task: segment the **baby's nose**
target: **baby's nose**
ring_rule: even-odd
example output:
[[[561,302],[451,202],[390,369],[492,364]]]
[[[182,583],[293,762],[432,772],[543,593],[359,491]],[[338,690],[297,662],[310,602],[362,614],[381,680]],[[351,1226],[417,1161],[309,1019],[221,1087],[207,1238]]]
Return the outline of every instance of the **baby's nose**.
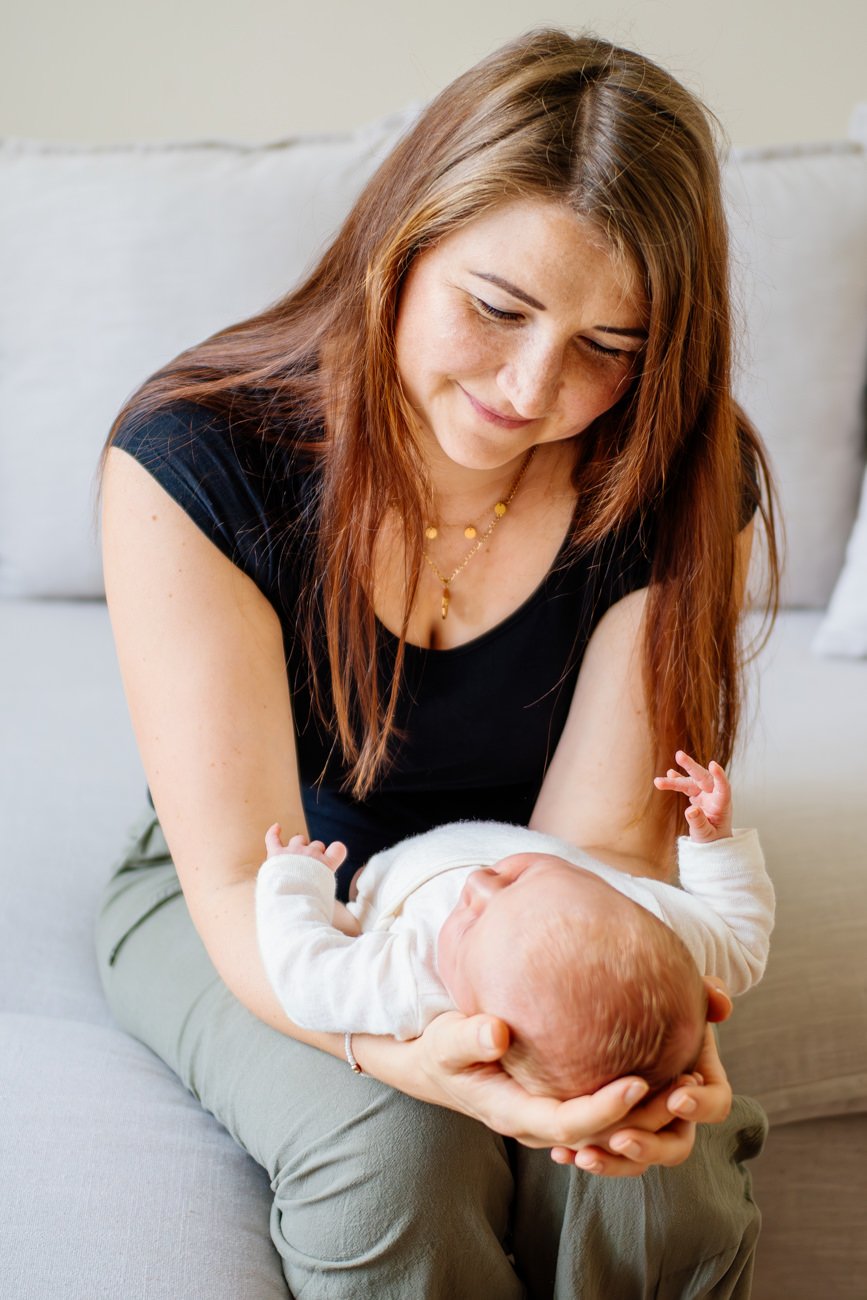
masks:
[[[501,883],[497,874],[488,868],[480,868],[470,874],[467,878],[465,886],[468,902],[475,907],[484,906],[493,893],[497,891]]]

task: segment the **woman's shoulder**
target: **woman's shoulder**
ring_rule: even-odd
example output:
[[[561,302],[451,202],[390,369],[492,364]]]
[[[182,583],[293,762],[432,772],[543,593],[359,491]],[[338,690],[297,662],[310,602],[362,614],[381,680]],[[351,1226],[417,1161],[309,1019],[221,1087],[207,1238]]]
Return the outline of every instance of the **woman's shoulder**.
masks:
[[[171,464],[180,475],[188,465],[201,474],[220,466],[228,472],[269,481],[293,471],[293,454],[299,440],[287,421],[255,419],[248,413],[240,417],[229,411],[186,400],[174,400],[154,409],[143,406],[131,407],[116,431],[111,444],[131,454],[148,468],[156,468],[163,462]]]
[[[135,409],[125,417],[110,444],[135,458],[145,468],[228,558],[254,580],[273,601],[278,577],[276,556],[304,512],[310,497],[311,460],[300,453],[297,433],[284,422],[236,418],[228,412],[188,401],[174,401],[155,410]]]

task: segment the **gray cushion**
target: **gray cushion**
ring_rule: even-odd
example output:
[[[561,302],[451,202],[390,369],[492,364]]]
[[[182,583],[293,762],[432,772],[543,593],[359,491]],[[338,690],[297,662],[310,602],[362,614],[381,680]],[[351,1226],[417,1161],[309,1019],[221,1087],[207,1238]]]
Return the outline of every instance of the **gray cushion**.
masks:
[[[725,1060],[735,1086],[761,1100],[774,1123],[867,1110],[867,984],[864,955],[867,950],[867,830],[864,765],[867,752],[867,663],[821,659],[809,651],[820,615],[789,611],[781,617],[761,661],[760,716],[734,769],[735,823],[758,825],[779,900],[768,970],[760,986],[737,1003],[734,1018],[721,1031]]]
[[[0,1093],[2,1097],[0,1215],[5,1241],[15,1243],[13,1252],[0,1251],[0,1292],[6,1300],[115,1300],[121,1296],[166,1300],[287,1300],[279,1258],[268,1237],[270,1194],[267,1175],[196,1102],[151,1052],[117,1030],[35,1017],[0,1015]]]
[[[128,825],[144,803],[146,783],[137,754],[122,690],[104,601],[37,602],[0,600],[0,641],[3,669],[0,675],[0,707],[5,742],[0,747],[0,825],[2,829],[0,949],[0,1007],[100,1024],[110,1024],[92,956],[92,932],[98,894],[123,846]]]
[[[793,1124],[773,1130],[762,1155],[750,1165],[755,1198],[763,1213],[752,1300],[863,1300],[867,1270],[867,1174],[863,1153],[867,1148],[867,1117],[854,1115]]]

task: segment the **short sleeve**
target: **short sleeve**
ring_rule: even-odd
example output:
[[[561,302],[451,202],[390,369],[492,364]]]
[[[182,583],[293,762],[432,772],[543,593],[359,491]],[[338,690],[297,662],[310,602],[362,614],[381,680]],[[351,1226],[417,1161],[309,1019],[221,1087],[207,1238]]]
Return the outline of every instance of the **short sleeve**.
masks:
[[[284,550],[277,541],[285,535],[293,517],[294,484],[286,446],[233,430],[224,415],[190,403],[178,403],[144,418],[125,421],[112,444],[135,458],[146,469],[228,559],[252,579],[273,604],[277,604],[280,558]]]

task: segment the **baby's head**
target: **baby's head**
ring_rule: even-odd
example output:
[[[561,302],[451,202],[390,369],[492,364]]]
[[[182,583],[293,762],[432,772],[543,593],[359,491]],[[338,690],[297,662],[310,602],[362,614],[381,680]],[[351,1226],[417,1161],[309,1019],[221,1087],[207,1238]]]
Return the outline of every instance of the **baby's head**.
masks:
[[[612,1079],[638,1073],[655,1090],[692,1067],[699,1051],[708,1009],[704,983],[686,947],[669,927],[597,876],[549,854],[519,854],[469,875],[458,904],[440,930],[438,951],[439,971],[457,1007],[468,1015],[481,1011],[502,1018],[512,1030],[512,1045],[501,1063],[527,1090],[563,1098],[589,1093]]]

